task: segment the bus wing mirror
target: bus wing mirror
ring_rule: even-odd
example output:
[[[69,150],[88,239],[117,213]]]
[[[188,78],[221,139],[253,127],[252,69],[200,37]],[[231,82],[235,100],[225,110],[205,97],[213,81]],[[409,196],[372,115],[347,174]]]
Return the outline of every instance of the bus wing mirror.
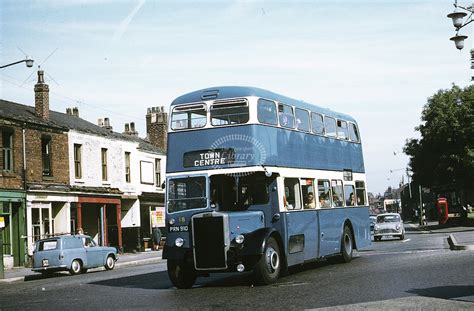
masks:
[[[164,182],[161,184],[161,188],[164,189],[166,188],[166,182]]]

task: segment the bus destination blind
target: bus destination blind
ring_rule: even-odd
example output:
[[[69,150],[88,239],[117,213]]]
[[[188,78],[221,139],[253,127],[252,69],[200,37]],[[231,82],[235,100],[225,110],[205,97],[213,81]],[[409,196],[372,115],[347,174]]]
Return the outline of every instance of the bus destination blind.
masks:
[[[202,167],[220,165],[233,164],[235,159],[235,153],[234,149],[230,148],[220,149],[202,150],[198,151],[186,152],[183,157],[183,167]]]

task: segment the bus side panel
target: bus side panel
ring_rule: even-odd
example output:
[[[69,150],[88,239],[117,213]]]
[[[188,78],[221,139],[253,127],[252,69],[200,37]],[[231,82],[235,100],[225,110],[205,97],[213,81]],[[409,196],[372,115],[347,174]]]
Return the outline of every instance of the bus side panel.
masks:
[[[345,219],[344,208],[334,208],[332,209],[321,209],[319,213],[320,236],[320,257],[334,254],[340,252],[341,228]]]
[[[361,249],[371,245],[370,223],[369,218],[369,211],[368,207],[360,207],[356,208],[347,208],[350,212],[350,218],[353,226],[354,232],[354,236],[357,249]]]
[[[318,243],[317,239],[319,230],[318,227],[317,212],[314,210],[307,210],[305,211],[297,211],[285,213],[287,232],[287,252],[288,264],[289,266],[301,263],[308,260],[314,259],[318,257]]]
[[[276,127],[250,124],[246,125],[200,130],[199,139],[195,139],[197,133],[192,131],[174,132],[168,134],[168,150],[167,173],[200,170],[211,167],[216,168],[211,165],[205,166],[199,165],[184,167],[183,157],[186,152],[194,151],[207,150],[212,146],[216,148],[230,148],[234,150],[236,159],[243,159],[245,160],[216,166],[224,168],[259,165],[313,169],[334,170],[338,171],[346,169],[362,173],[364,169],[361,144],[351,143],[344,141]]]
[[[369,246],[371,242],[370,234],[369,213],[367,207],[353,207],[351,208],[346,208],[324,209],[320,210],[320,226],[321,230],[320,235],[320,256],[325,256],[335,254],[340,252],[341,239],[344,223],[348,219],[352,225],[356,245],[358,249]]]

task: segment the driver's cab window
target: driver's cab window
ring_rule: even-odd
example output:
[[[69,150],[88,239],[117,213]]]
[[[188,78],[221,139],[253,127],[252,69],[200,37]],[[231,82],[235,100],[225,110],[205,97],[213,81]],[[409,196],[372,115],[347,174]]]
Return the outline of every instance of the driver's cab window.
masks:
[[[284,192],[283,202],[286,210],[300,210],[302,207],[299,179],[297,178],[285,178],[284,181]]]

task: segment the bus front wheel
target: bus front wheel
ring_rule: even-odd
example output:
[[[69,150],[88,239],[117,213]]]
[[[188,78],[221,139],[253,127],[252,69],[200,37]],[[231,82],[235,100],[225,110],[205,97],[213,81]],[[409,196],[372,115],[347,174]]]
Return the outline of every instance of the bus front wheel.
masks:
[[[175,260],[167,259],[167,268],[169,277],[174,286],[180,289],[186,289],[191,288],[194,284],[197,278],[196,274],[194,270],[191,266],[185,264],[184,262]]]
[[[279,247],[277,241],[271,236],[266,242],[265,250],[257,264],[255,268],[255,275],[257,284],[262,285],[267,285],[275,282],[279,277],[281,270],[281,266],[282,262]]]

